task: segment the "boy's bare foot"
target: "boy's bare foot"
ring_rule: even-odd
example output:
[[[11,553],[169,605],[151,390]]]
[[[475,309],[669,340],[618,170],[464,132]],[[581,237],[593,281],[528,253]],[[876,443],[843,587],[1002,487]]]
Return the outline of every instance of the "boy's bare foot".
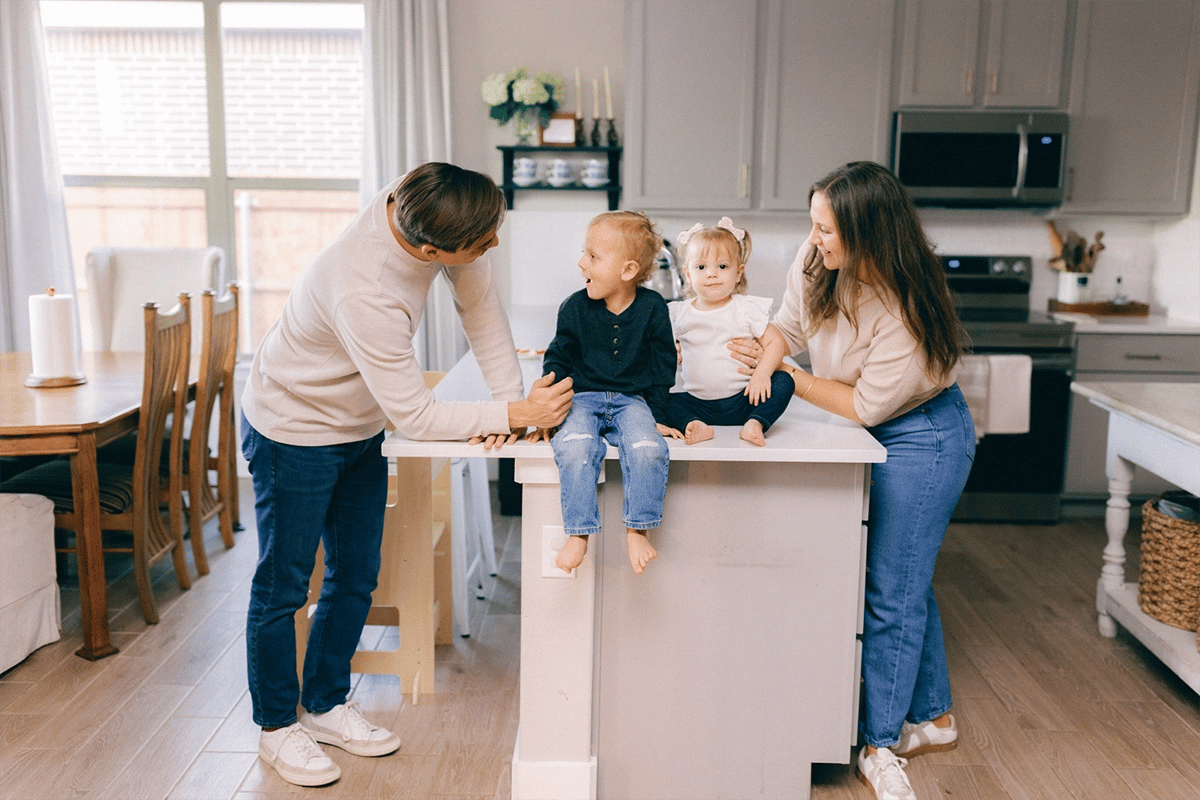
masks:
[[[627,544],[630,561],[635,574],[642,574],[649,561],[657,557],[657,552],[649,543],[646,530],[627,529]]]
[[[684,434],[685,442],[689,445],[712,439],[714,435],[714,429],[707,424],[699,420],[692,420],[686,427]]]
[[[588,541],[586,536],[570,535],[566,543],[555,558],[555,565],[564,571],[569,573],[581,564],[587,551]]]
[[[765,435],[760,421],[756,419],[749,419],[742,427],[739,434],[740,438],[753,444],[760,446],[765,446]]]

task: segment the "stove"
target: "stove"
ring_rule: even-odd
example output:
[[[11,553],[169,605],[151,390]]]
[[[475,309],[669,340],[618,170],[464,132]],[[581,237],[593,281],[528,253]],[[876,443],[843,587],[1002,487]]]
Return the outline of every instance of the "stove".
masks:
[[[1070,386],[1075,366],[1074,325],[1029,309],[1032,258],[1028,256],[944,255],[941,259],[967,339],[963,344],[970,354],[1029,354],[1033,364],[1030,405],[1030,432],[1023,434],[990,434],[978,443],[975,461],[954,518],[960,520],[1038,522],[1059,521],[1070,406]]]

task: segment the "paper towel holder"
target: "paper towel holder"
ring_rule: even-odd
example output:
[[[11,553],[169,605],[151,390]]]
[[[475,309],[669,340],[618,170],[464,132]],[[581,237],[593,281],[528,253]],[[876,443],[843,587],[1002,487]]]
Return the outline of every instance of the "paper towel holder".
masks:
[[[37,378],[31,374],[25,381],[26,387],[41,388],[52,388],[79,385],[86,383],[87,379],[86,375],[71,376],[63,377]]]
[[[41,377],[31,373],[25,380],[25,385],[34,388],[52,388],[79,385],[86,383],[87,379],[85,374],[78,370],[79,363],[75,363],[76,374],[55,376]],[[54,287],[48,287],[45,294],[49,297],[54,297],[56,292]],[[31,320],[31,336],[37,338],[39,334],[45,332],[33,330],[34,326]],[[32,343],[35,349],[41,342]],[[78,351],[73,361],[78,361]],[[35,355],[32,361],[36,363],[38,359]],[[32,316],[32,304],[36,296],[31,301],[31,318]]]

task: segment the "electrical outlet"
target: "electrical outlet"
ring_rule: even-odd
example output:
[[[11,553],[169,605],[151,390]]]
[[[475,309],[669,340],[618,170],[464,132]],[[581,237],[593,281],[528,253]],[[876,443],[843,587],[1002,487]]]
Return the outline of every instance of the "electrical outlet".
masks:
[[[558,553],[566,543],[567,537],[562,526],[543,525],[542,570],[541,577],[546,578],[575,578],[577,570],[573,570],[569,573],[562,571],[555,563],[555,559]]]

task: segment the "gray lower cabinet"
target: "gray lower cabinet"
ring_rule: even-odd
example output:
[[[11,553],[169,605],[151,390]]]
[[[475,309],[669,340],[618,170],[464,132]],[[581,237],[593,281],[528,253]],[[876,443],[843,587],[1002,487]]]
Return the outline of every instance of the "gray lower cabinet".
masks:
[[[1184,334],[1128,334],[1080,333],[1078,338],[1076,381],[1104,382],[1200,382],[1200,335]],[[1088,500],[1107,498],[1106,455],[1108,414],[1085,399],[1073,394],[1063,499]],[[1164,481],[1142,470],[1136,470],[1133,486],[1133,495],[1140,497],[1153,495],[1171,487]]]

